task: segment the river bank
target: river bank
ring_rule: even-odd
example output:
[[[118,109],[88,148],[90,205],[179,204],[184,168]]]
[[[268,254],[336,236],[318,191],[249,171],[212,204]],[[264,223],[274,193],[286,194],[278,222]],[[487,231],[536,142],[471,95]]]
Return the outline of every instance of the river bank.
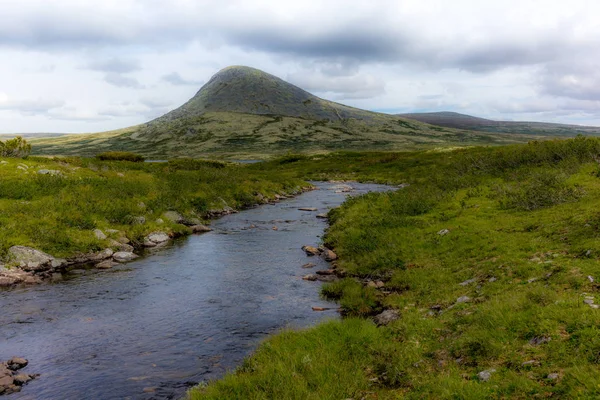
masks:
[[[343,279],[324,286],[323,295],[338,302],[347,318],[300,331],[289,330],[269,338],[237,371],[189,392],[189,399],[262,398],[374,399],[415,398],[598,398],[598,342],[600,321],[598,291],[600,242],[597,203],[600,198],[599,164],[600,140],[579,137],[575,139],[491,149],[476,148],[445,153],[337,155],[323,158],[318,166],[313,160],[299,160],[294,167],[308,174],[408,182],[407,188],[390,194],[373,194],[353,199],[329,214],[331,225],[323,242],[340,256],[336,263]]]
[[[107,269],[119,262],[127,262],[136,258],[147,248],[163,245],[171,239],[185,235],[210,231],[204,224],[211,219],[247,208],[300,194],[310,188],[303,180],[249,171],[241,166],[191,160],[179,160],[157,165],[139,164],[128,162],[102,162],[92,159],[50,159],[31,158],[26,160],[12,159],[1,160],[0,169],[0,212],[0,235],[2,239],[0,246],[0,287],[38,283],[70,268],[89,266]]]
[[[350,193],[335,189],[336,184],[314,183],[319,189],[291,198],[225,216],[213,221],[211,232],[179,238],[159,248],[150,248],[152,255],[102,271],[94,269],[70,271],[51,284],[22,287],[0,293],[0,303],[4,311],[0,317],[0,354],[25,356],[31,362],[27,369],[41,376],[11,397],[18,399],[41,398],[80,398],[88,396],[105,399],[120,399],[128,396],[134,399],[177,398],[191,385],[223,376],[226,371],[236,367],[265,337],[286,327],[297,329],[308,327],[322,320],[339,318],[336,305],[318,297],[321,283],[302,280],[306,274],[329,270],[329,264],[321,257],[308,257],[302,249],[302,245],[319,246],[327,222],[316,216],[340,205],[348,194],[360,194],[370,190],[384,190],[382,186],[356,184]],[[325,310],[316,313],[312,307]],[[315,265],[303,268],[308,262]]]

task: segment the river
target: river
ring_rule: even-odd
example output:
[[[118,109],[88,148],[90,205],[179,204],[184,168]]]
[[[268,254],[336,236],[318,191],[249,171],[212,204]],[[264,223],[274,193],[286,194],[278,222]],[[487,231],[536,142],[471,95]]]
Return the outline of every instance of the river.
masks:
[[[312,271],[300,267],[309,261],[318,264],[313,270],[326,269],[328,265],[319,258],[306,256],[300,246],[318,244],[327,222],[315,216],[343,203],[348,193],[340,193],[332,183],[316,183],[319,189],[272,205],[265,205],[223,217],[212,223],[213,232],[180,239],[133,262],[108,270],[78,270],[65,273],[57,282],[0,291],[0,359],[5,360],[14,355],[27,358],[31,364],[22,372],[42,374],[19,393],[6,396],[6,400],[27,399],[169,399],[181,397],[189,386],[205,380],[218,378],[238,365],[268,335],[284,327],[304,328],[327,318],[338,318],[337,311],[313,312],[311,306],[336,307],[319,298],[320,283],[303,281],[300,277]],[[382,185],[352,183],[352,195],[390,189]],[[317,212],[299,211],[298,207],[317,207]]]

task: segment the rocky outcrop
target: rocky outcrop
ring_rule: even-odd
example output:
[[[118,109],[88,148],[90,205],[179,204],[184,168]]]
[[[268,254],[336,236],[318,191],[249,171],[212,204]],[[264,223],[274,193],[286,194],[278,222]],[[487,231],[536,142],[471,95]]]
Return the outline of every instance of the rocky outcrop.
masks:
[[[18,371],[28,366],[28,360],[18,357],[14,357],[6,362],[0,362],[0,395],[6,395],[20,391],[22,386],[40,375],[35,374],[27,374]]]

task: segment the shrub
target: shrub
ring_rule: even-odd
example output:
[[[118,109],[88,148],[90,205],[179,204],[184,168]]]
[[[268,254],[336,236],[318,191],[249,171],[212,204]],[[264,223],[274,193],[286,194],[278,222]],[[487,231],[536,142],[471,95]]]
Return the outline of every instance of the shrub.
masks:
[[[99,160],[106,161],[123,161],[138,162],[142,162],[146,159],[142,156],[131,152],[119,151],[111,151],[109,152],[105,152],[101,153],[96,156]]]
[[[4,142],[0,142],[0,156],[5,157],[25,158],[30,154],[31,150],[31,145],[26,142],[26,140],[19,136]]]

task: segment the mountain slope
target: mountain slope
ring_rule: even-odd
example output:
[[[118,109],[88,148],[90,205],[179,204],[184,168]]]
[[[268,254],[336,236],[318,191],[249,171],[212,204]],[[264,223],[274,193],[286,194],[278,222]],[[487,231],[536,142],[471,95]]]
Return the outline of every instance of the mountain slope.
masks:
[[[116,131],[85,135],[73,135],[57,138],[32,140],[34,154],[91,156],[106,150],[126,150],[136,152],[152,158],[198,157],[261,158],[290,151],[312,152],[342,150],[401,150],[484,144],[497,144],[527,141],[536,137],[513,135],[496,135],[439,127],[391,115],[362,110],[322,99],[274,76],[253,68],[236,66],[222,69],[206,83],[193,98],[180,107],[148,123]]]
[[[453,112],[433,112],[429,113],[419,113],[397,114],[400,117],[435,125],[445,127],[470,130],[493,133],[511,133],[537,135],[552,136],[575,136],[579,134],[588,135],[600,135],[600,127],[538,122],[502,121],[491,120]]]

